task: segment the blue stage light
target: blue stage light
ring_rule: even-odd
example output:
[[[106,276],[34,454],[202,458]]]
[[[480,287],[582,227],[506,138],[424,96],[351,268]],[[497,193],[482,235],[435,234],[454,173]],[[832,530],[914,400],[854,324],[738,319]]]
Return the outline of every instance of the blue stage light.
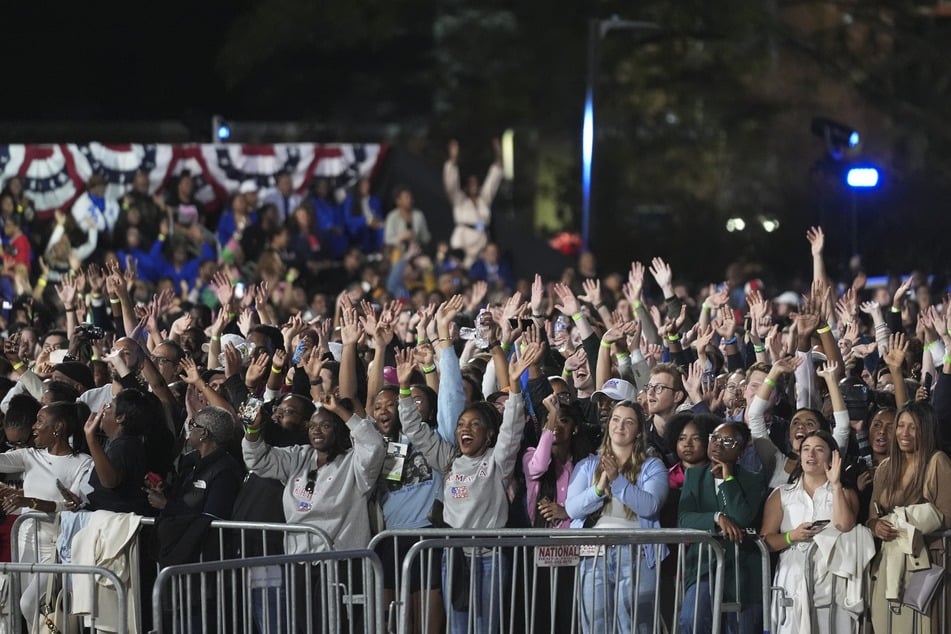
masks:
[[[846,177],[846,181],[850,188],[873,188],[877,186],[879,182],[879,170],[873,167],[855,167],[848,170]]]

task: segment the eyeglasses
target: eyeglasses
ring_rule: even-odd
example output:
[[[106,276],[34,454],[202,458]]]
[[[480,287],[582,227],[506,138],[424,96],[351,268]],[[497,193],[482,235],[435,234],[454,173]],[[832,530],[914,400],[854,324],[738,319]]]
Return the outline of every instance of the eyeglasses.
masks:
[[[198,424],[193,421],[189,421],[188,426],[190,430],[195,429],[199,429],[204,430],[208,429],[206,427]]]
[[[716,443],[721,445],[728,450],[736,447],[741,443],[738,439],[732,437],[715,434],[711,434],[709,437],[709,443]]]
[[[309,471],[307,475],[307,482],[305,487],[305,491],[311,496],[314,492],[318,470],[316,468]]]
[[[290,415],[299,415],[302,413],[295,409],[290,408],[286,407],[279,407],[274,409],[274,413],[279,414],[283,416]]]
[[[645,390],[650,393],[652,392],[657,393],[663,393],[664,390],[669,390],[673,392],[675,388],[666,385],[649,383],[645,386]]]

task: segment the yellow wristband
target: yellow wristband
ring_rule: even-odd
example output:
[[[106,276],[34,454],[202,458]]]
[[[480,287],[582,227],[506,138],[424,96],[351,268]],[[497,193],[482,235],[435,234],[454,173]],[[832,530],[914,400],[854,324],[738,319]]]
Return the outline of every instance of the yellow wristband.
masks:
[[[13,365],[13,370],[17,372],[20,368],[24,367],[25,363],[23,361],[19,361]]]
[[[828,333],[831,331],[831,327],[827,325],[818,329],[817,328],[816,333],[821,335],[822,334]]]
[[[272,365],[271,368],[271,372],[277,374],[283,373],[281,372],[284,371],[280,368],[275,367],[277,366]]]
[[[612,344],[603,340],[600,341],[600,346],[604,348],[609,349],[611,348]]]
[[[571,319],[576,322],[580,322],[584,317],[582,313],[578,312],[580,313],[576,313],[571,316]]]
[[[785,534],[785,540],[787,544],[788,545],[792,547],[793,543],[790,536],[790,532],[788,530]]]
[[[40,277],[37,281],[38,286],[43,287],[47,286],[48,281],[44,278]]]

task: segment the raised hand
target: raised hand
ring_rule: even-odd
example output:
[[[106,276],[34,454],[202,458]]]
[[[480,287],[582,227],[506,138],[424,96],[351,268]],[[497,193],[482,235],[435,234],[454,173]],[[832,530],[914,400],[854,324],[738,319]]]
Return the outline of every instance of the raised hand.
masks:
[[[672,273],[670,265],[666,263],[661,257],[656,257],[652,259],[650,271],[659,287],[665,292],[665,297],[672,289]]]
[[[886,364],[890,369],[900,369],[904,362],[909,343],[902,332],[893,333],[889,338],[889,346],[883,357]]]
[[[530,304],[532,315],[543,315],[544,291],[544,284],[540,275],[536,274],[532,285],[531,292]]]
[[[62,277],[61,282],[56,287],[56,291],[61,301],[66,308],[70,308],[75,307],[75,300],[77,293],[77,287],[72,275],[67,275]]]
[[[905,300],[905,297],[913,282],[913,276],[909,275],[905,280],[901,282],[894,295],[892,301],[892,306],[896,308],[901,308]]]
[[[213,277],[211,281],[211,286],[214,290],[217,298],[222,308],[227,310],[230,306],[234,296],[234,287],[229,276],[224,271],[218,271]]]
[[[185,357],[181,362],[181,368],[184,372],[183,377],[184,382],[190,385],[195,385],[201,381],[201,377],[197,365],[194,360],[189,357]]]
[[[806,235],[811,247],[811,254],[815,256],[823,254],[824,244],[824,232],[820,226],[810,227]]]
[[[574,294],[568,286],[560,283],[552,285],[553,291],[557,297],[559,303],[556,303],[555,308],[563,314],[570,317],[580,312],[580,310],[577,299]]]
[[[319,379],[320,373],[324,366],[323,354],[319,351],[316,345],[302,358],[303,369],[310,381],[315,381]]]
[[[882,320],[882,310],[880,305],[874,301],[867,301],[860,304],[859,308],[862,312],[871,316],[877,321]]]
[[[468,308],[470,312],[474,312],[482,303],[488,291],[488,283],[480,280],[473,283],[468,304]]]
[[[728,304],[723,304],[723,310],[718,311],[717,317],[713,323],[715,330],[725,340],[733,339],[737,326],[734,314]]]
[[[416,366],[412,351],[408,348],[396,350],[394,354],[396,366],[396,371],[398,380],[401,387],[408,387],[411,383],[414,370]]]
[[[718,291],[714,290],[710,293],[705,301],[711,308],[716,309],[726,304],[729,300],[729,292],[730,288],[728,283],[724,283],[722,290]]]
[[[94,294],[101,294],[105,286],[105,276],[101,268],[95,264],[91,264],[87,267],[86,274],[89,281],[90,291]]]
[[[538,362],[541,357],[542,351],[542,346],[536,342],[527,344],[520,350],[518,355],[513,355],[509,362],[509,374],[510,380],[513,386],[517,384],[519,378],[524,371]],[[514,388],[513,391],[518,391]]]
[[[637,261],[633,261],[631,265],[631,269],[628,276],[629,289],[627,291],[627,297],[633,308],[634,302],[642,300],[643,286],[645,268],[643,264]]]
[[[715,331],[713,325],[708,325],[707,327],[702,329],[698,328],[695,339],[691,345],[695,348],[699,356],[703,357],[706,356],[706,347],[712,343],[713,336]]]
[[[254,387],[266,377],[270,363],[269,355],[265,354],[258,354],[251,359],[245,374],[245,385],[250,388]]]
[[[816,371],[817,375],[829,382],[835,383],[837,380],[836,373],[838,369],[838,363],[834,361],[828,361],[821,366]]]
[[[456,316],[464,307],[464,301],[461,295],[456,295],[451,298],[440,305],[436,312],[436,321],[441,334],[444,329],[447,333],[450,326]]]
[[[348,308],[341,311],[341,324],[340,331],[341,343],[344,345],[356,345],[359,340],[362,330],[361,326],[359,322],[356,309],[352,308]]]
[[[242,335],[246,338],[254,326],[256,315],[249,307],[243,309],[240,313],[237,320],[237,324]]]
[[[600,280],[592,279],[585,279],[582,283],[582,288],[585,294],[578,299],[587,302],[597,307],[602,304],[602,298]]]

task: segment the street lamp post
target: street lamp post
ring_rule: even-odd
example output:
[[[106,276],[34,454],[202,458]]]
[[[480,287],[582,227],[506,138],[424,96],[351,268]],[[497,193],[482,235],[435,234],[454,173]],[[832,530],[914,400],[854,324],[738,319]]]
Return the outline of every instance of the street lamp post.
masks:
[[[594,104],[596,79],[600,58],[601,42],[607,34],[613,30],[629,30],[638,33],[658,31],[660,27],[655,23],[639,21],[623,20],[616,16],[609,19],[592,19],[589,23],[588,58],[587,78],[582,133],[582,248],[587,251],[590,247],[590,238],[592,207],[592,176],[594,144]]]

